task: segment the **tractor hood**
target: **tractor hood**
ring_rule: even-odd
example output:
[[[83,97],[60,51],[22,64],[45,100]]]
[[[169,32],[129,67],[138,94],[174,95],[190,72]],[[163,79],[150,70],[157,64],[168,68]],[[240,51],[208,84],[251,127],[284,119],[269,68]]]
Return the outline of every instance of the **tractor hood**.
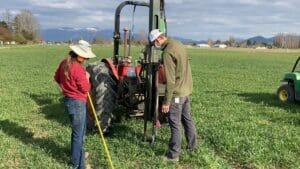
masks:
[[[300,81],[300,72],[289,72],[291,73],[286,73],[282,81],[292,81],[293,82]]]
[[[300,92],[300,72],[293,72],[289,73],[285,74],[285,75],[282,81],[285,82],[287,82],[293,84],[294,88],[294,89],[296,92],[296,94]]]

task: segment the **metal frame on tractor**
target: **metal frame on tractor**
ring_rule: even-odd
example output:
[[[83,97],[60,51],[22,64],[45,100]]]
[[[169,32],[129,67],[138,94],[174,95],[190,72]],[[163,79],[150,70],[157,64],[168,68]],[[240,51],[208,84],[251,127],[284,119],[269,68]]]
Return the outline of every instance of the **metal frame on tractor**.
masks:
[[[124,42],[124,56],[121,56],[119,51],[121,38],[120,29],[120,14],[123,8],[129,5],[134,7],[139,6],[148,7],[149,11],[149,32],[154,29],[158,29],[166,34],[166,28],[165,5],[164,0],[150,0],[149,3],[136,1],[124,1],[118,6],[115,13],[114,37],[114,42],[113,57],[111,58],[102,59],[100,64],[104,63],[109,69],[111,77],[116,84],[113,88],[117,95],[116,103],[124,106],[129,111],[142,113],[144,118],[144,139],[154,143],[157,132],[157,128],[159,125],[159,117],[162,113],[160,111],[160,100],[162,100],[164,95],[165,87],[163,80],[163,69],[161,62],[161,52],[155,48],[149,41],[144,50],[143,57],[136,61],[139,65],[133,66],[131,62],[130,53],[128,55],[127,44],[128,40],[126,34],[127,30],[125,30],[123,42]],[[149,135],[149,131],[147,128],[149,122],[153,125]],[[97,90],[93,90],[94,92],[91,96],[97,96]],[[91,75],[92,78],[99,78],[100,75]],[[92,84],[93,89],[97,87]],[[97,104],[97,100],[95,99],[94,103]],[[101,121],[101,111],[99,114]]]

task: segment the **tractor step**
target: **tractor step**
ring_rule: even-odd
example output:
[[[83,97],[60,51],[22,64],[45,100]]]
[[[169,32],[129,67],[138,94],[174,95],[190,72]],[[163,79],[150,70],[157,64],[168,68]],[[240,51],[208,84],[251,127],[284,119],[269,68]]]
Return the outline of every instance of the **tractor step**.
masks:
[[[131,117],[140,117],[144,116],[144,113],[142,112],[136,112],[129,115]]]

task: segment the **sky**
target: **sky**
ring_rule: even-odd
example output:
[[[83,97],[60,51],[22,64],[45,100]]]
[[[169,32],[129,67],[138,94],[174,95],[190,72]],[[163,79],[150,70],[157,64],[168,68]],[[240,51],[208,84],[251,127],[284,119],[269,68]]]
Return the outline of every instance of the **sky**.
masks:
[[[216,40],[226,40],[231,36],[235,38],[247,38],[259,35],[270,37],[274,36],[278,33],[293,33],[300,34],[300,12],[299,8],[300,4],[300,0],[205,0],[165,0],[168,29],[168,35],[173,36],[197,40],[206,40],[209,38]],[[3,13],[8,8],[14,15],[25,9],[30,10],[38,20],[43,29],[65,27],[81,28],[90,27],[96,27],[100,29],[113,29],[114,23],[114,15],[116,7],[125,0],[8,0],[1,0],[0,13],[0,19],[2,19]],[[133,7],[125,7],[121,14],[121,27],[134,28],[135,32],[148,29],[148,20],[147,13],[148,8],[142,7],[137,8],[134,16],[134,26],[132,26]],[[142,1],[149,2],[147,0]]]

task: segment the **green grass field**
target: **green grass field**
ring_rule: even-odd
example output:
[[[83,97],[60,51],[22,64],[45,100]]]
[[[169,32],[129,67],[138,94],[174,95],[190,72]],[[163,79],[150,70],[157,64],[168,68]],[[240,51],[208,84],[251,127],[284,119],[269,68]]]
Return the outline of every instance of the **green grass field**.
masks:
[[[300,106],[295,104],[281,104],[277,99],[275,93],[285,72],[290,71],[296,58],[300,52],[282,50],[260,51],[249,49],[242,50],[228,49],[224,50],[210,49],[189,49],[194,80],[194,91],[191,97],[192,101],[192,111],[198,134],[198,150],[189,154],[184,148],[178,164],[170,164],[162,161],[161,157],[167,150],[167,144],[169,136],[169,128],[165,124],[159,131],[157,140],[153,146],[141,141],[143,129],[143,121],[139,119],[124,120],[114,125],[113,133],[106,138],[115,168],[129,169],[176,168],[182,169],[213,168],[300,168]],[[59,63],[66,55],[69,50],[67,46],[21,46],[8,48],[0,48],[0,105],[1,109],[0,122],[0,168],[20,168],[41,169],[68,168],[70,145],[70,130],[68,117],[65,113],[59,88],[53,80],[54,72]],[[99,141],[99,135],[88,134],[86,138],[85,148],[90,155],[87,161],[94,168],[108,168],[103,148]],[[112,47],[95,47],[98,59],[111,56]],[[185,141],[183,141],[183,149],[185,146]],[[136,48],[135,53],[140,49]]]

